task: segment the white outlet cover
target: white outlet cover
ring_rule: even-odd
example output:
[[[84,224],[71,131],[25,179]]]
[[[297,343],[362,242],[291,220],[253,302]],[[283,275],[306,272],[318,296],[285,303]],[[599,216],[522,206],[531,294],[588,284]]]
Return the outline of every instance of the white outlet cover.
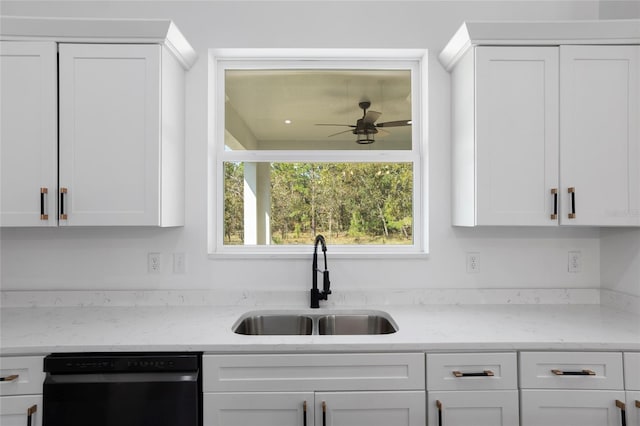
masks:
[[[160,274],[161,272],[162,260],[161,253],[149,253],[148,256],[148,273],[153,274]]]
[[[479,265],[479,260],[480,254],[477,252],[469,252],[467,253],[466,262],[466,269],[467,273],[478,273],[480,272]]]
[[[581,252],[579,251],[569,251],[568,254],[568,272],[571,273],[579,273],[581,270]]]

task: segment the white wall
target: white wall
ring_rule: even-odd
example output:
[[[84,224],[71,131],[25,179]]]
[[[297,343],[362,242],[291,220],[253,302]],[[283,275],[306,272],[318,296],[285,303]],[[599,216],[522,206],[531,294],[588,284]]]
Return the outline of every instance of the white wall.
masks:
[[[640,1],[636,0],[600,0],[600,8],[599,15],[600,19],[627,19],[640,18]]]
[[[187,76],[186,185],[186,227],[173,229],[2,229],[1,234],[1,269],[2,289],[281,289],[306,291],[310,286],[310,260],[212,260],[207,257],[207,71],[206,50],[213,47],[315,47],[430,48],[429,71],[430,108],[429,139],[430,254],[427,259],[342,260],[329,258],[334,294],[342,289],[393,288],[598,288],[600,284],[600,231],[595,229],[519,228],[462,229],[450,227],[450,117],[449,76],[436,59],[437,54],[464,20],[549,20],[598,19],[600,4],[596,1],[489,1],[330,1],[271,2],[265,1],[181,2],[58,2],[2,1],[0,12],[7,15],[60,16],[90,16],[116,18],[171,18],[200,54],[200,59]],[[165,272],[159,276],[146,274],[147,252],[163,253]],[[567,254],[568,250],[581,250],[583,257],[583,271],[578,274],[567,274]],[[172,252],[185,252],[187,256],[187,274],[176,275],[169,273]],[[480,252],[480,274],[465,274],[465,255],[467,251]]]
[[[602,231],[601,246],[601,266],[602,288],[640,297],[640,230],[607,229]]]

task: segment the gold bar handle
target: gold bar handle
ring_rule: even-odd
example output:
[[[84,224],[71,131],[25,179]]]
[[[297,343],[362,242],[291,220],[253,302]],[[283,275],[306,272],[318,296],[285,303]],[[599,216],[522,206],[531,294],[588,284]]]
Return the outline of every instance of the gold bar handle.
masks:
[[[326,426],[326,415],[327,405],[325,401],[322,401],[322,426]]]
[[[593,370],[585,369],[578,371],[565,371],[557,369],[552,369],[551,371],[554,375],[559,376],[596,376],[596,374]]]
[[[571,207],[571,211],[568,215],[569,220],[570,219],[575,219],[576,217],[575,196],[575,187],[570,187],[568,188],[568,192],[570,195]]]
[[[48,190],[49,189],[45,187],[41,187],[40,190],[40,220],[48,220],[48,216],[46,208],[47,204]]]
[[[442,412],[443,406],[440,400],[436,400],[436,405],[438,412],[438,426],[442,426],[443,422],[443,417]]]
[[[62,220],[67,220],[68,216],[65,212],[65,199],[68,192],[68,188],[62,187],[60,189],[60,208],[59,206],[60,212],[59,219]]]
[[[640,408],[640,400],[635,400],[635,406],[636,408]]]
[[[27,409],[27,426],[32,426],[32,415],[37,412],[37,405],[33,405]]]
[[[306,399],[303,403],[303,426],[307,426],[307,402]]]
[[[452,371],[452,374],[456,377],[460,378],[461,377],[490,377],[494,376],[494,372],[490,370],[484,370],[483,372],[467,373],[463,373],[459,371]]]
[[[11,382],[16,381],[19,377],[18,373],[13,375],[6,376],[4,377],[0,377],[0,382]]]
[[[615,403],[616,407],[620,409],[621,415],[621,426],[626,426],[626,407],[625,403],[619,400],[616,400]]]
[[[553,212],[550,216],[551,221],[552,220],[557,220],[558,216],[557,214],[558,212],[558,192],[557,188],[552,188],[551,191],[550,191],[553,197],[553,203],[554,201],[553,208]]]

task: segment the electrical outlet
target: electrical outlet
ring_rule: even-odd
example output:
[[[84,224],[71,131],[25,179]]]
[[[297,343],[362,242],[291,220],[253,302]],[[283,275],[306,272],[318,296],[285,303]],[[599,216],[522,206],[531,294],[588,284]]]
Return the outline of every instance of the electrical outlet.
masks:
[[[475,252],[469,252],[467,253],[466,262],[466,269],[467,273],[478,273],[480,272],[479,267],[479,253]]]
[[[181,252],[177,252],[173,254],[173,273],[176,274],[184,274],[186,271],[186,254]]]
[[[579,273],[581,270],[581,252],[579,251],[569,251],[568,254],[568,272],[571,273]]]
[[[148,256],[148,273],[155,274],[160,274],[161,272],[161,253],[149,253]]]

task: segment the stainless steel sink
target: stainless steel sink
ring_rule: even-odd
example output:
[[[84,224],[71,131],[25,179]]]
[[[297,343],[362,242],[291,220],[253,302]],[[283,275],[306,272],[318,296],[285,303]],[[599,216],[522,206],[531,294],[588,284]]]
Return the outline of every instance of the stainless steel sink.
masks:
[[[330,313],[304,312],[280,312],[257,311],[247,313],[240,318],[233,327],[235,334],[252,335],[378,335],[394,333],[399,329],[393,320],[386,312],[376,311],[334,311]]]
[[[309,316],[299,315],[268,314],[269,315],[252,315],[240,320],[234,328],[234,332],[238,334],[253,335],[308,335],[312,334],[313,328],[313,321]]]
[[[333,314],[320,317],[318,320],[318,334],[323,335],[374,335],[395,333],[397,329],[390,319],[384,316],[376,314]]]

